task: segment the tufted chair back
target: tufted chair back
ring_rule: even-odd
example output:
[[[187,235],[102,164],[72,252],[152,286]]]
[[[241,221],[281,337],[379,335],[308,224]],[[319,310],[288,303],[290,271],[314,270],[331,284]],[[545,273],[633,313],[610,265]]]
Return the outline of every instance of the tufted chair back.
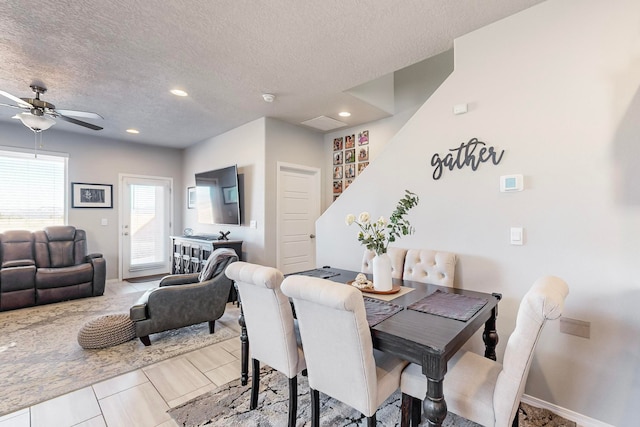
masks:
[[[354,408],[367,417],[374,421],[377,408],[399,387],[399,377],[407,362],[373,349],[372,337],[367,319],[364,302],[361,292],[354,287],[333,282],[323,279],[298,275],[290,275],[282,283],[282,292],[293,300],[300,325],[300,331],[307,361],[309,386],[312,390],[312,425],[318,425],[319,412],[313,409],[318,406],[318,392],[324,393]]]
[[[72,226],[51,226],[39,231],[34,231],[35,241],[36,265],[39,267],[52,268],[67,267],[84,263],[87,254],[86,239],[86,234],[84,230],[79,230]]]
[[[235,282],[239,293],[250,343],[251,356],[292,378],[304,368],[304,358],[302,352],[297,346],[292,308],[287,297],[282,294],[280,287],[283,280],[283,275],[278,269],[242,262],[237,262],[227,266],[226,275]]]
[[[387,247],[387,254],[391,260],[392,270],[392,278],[401,279],[403,274],[404,263],[407,250],[402,248],[392,247]],[[365,250],[362,261],[361,272],[364,273],[373,273],[373,259],[376,255],[374,251],[366,249]]]
[[[2,266],[10,265],[11,261],[26,260],[33,260],[33,252],[34,242],[32,233],[30,231],[20,230],[13,230],[11,231],[5,231],[1,236],[1,248],[0,253]]]
[[[546,276],[537,280],[523,298],[518,309],[515,328],[506,345],[503,363],[496,362],[473,352],[461,350],[449,360],[443,386],[448,410],[478,424],[488,427],[508,427],[519,424],[514,422],[534,355],[534,351],[545,323],[559,318],[563,310],[565,299],[569,292],[568,285],[562,279],[552,276]],[[410,364],[403,372],[401,380],[404,413],[413,412],[407,405],[420,408],[428,386],[426,378],[422,373],[422,367],[416,364]],[[407,420],[404,416],[400,426],[408,426]],[[406,400],[405,395],[414,398]]]
[[[453,287],[454,283],[455,265],[458,257],[453,253],[421,249],[409,249],[406,254],[402,279],[443,286]]]
[[[568,285],[561,279],[552,275],[538,279],[524,297],[519,307],[515,328],[508,340],[505,350],[502,369],[497,378],[493,395],[493,407],[497,426],[509,426],[516,414],[520,399],[523,393],[533,357],[534,350],[539,339],[541,331],[547,320],[555,320],[561,317],[565,300],[569,292]]]
[[[235,282],[240,296],[242,311],[250,344],[249,348],[252,360],[252,378],[250,407],[251,411],[257,407],[260,376],[260,362],[268,365],[287,376],[289,380],[289,408],[288,427],[295,427],[297,418],[297,374],[306,369],[306,361],[294,321],[293,310],[288,298],[282,293],[280,288],[284,278],[282,273],[274,268],[243,262],[235,262],[227,267],[225,271],[226,276]]]

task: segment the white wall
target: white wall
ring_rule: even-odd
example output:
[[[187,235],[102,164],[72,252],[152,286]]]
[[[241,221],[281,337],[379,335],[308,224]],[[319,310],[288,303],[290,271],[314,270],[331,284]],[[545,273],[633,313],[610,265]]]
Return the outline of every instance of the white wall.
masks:
[[[500,357],[514,324],[518,302],[538,276],[553,274],[565,279],[571,288],[564,315],[592,323],[590,340],[560,333],[557,322],[543,330],[525,393],[615,426],[634,425],[640,417],[640,270],[636,257],[640,251],[640,191],[638,187],[638,136],[640,132],[640,34],[638,30],[640,3],[632,0],[551,0],[458,39],[455,44],[456,70],[382,150],[365,171],[318,221],[318,264],[358,270],[363,249],[355,239],[356,230],[343,224],[346,214],[368,210],[374,217],[390,214],[405,188],[417,192],[422,202],[410,215],[417,234],[403,238],[398,246],[439,249],[455,252],[460,256],[456,274],[456,287],[503,294],[498,322]],[[430,161],[434,153],[444,154],[474,136],[505,153],[500,165],[482,164],[476,169],[445,170],[440,180],[433,180]],[[516,173],[525,175],[525,192],[499,193],[499,176]],[[525,246],[509,245],[509,227],[525,227]],[[453,116],[452,105],[468,102],[471,110],[465,115]],[[478,334],[469,347],[480,351],[482,343]]]
[[[365,130],[369,130],[369,161],[372,162],[382,150],[385,144],[400,130],[422,105],[437,89],[453,71],[453,65],[454,59],[453,48],[442,53],[397,71],[393,73],[394,81],[393,96],[394,108],[396,112],[393,116],[363,125],[340,129],[324,135],[324,155],[326,172],[323,184],[323,210],[333,202],[332,174],[333,148],[333,139],[350,135],[356,135]]]
[[[265,202],[265,221],[267,225],[265,232],[265,253],[266,265],[277,267],[277,164],[281,162],[317,168],[321,168],[321,179],[328,174],[330,170],[322,169],[326,167],[322,134],[272,118],[266,118],[266,141],[265,184],[267,196]],[[325,181],[322,185],[329,185]]]
[[[182,200],[183,223],[182,228],[192,228],[196,234],[210,234],[217,235],[219,231],[230,231],[229,240],[243,240],[243,259],[249,262],[264,263],[265,227],[265,118],[261,118],[218,136],[208,139],[188,148],[184,152]],[[187,209],[186,196],[186,188],[195,185],[195,173],[226,167],[237,163],[239,174],[244,175],[243,207],[242,214],[243,221],[242,226],[200,224],[197,220],[197,213],[195,209]],[[249,228],[250,220],[257,220],[257,229]],[[177,230],[177,234],[181,234],[181,230]]]
[[[182,206],[184,218],[183,228],[190,227],[197,233],[218,235],[218,231],[231,231],[230,239],[243,240],[244,259],[249,262],[272,266],[276,266],[276,196],[277,192],[276,179],[277,162],[282,161],[310,166],[322,167],[324,163],[322,154],[324,149],[321,134],[271,118],[260,118],[223,134],[206,140],[185,150],[183,170],[184,188],[195,185],[195,173],[237,164],[239,169],[239,174],[244,174],[244,205],[242,226],[227,226],[198,224],[195,209],[186,209],[186,195],[183,195]],[[251,220],[256,221],[257,228],[249,228]]]
[[[137,144],[94,136],[67,132],[54,127],[42,133],[44,145],[42,150],[69,154],[68,175],[69,182],[78,182],[108,184],[113,184],[113,209],[73,209],[69,207],[68,223],[87,232],[88,251],[102,253],[106,260],[107,270],[107,279],[117,279],[119,268],[119,225],[118,174],[123,173],[168,177],[173,178],[174,188],[182,188],[181,166],[182,150]],[[0,123],[0,145],[30,149],[34,149],[34,134],[22,125],[17,123]],[[175,221],[180,222],[181,211],[176,209],[174,213]],[[108,220],[108,226],[102,226],[100,222],[104,217]]]

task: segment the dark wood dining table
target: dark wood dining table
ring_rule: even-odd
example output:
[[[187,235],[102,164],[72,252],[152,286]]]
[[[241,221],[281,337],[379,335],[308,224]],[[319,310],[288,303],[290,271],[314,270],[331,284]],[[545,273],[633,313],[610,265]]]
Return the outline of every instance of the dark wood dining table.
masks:
[[[485,345],[485,357],[496,360],[495,348],[498,342],[496,327],[497,312],[501,294],[480,292],[463,289],[446,287],[399,279],[394,279],[392,284],[414,289],[389,301],[392,304],[402,307],[401,310],[371,327],[374,348],[390,353],[410,362],[420,365],[428,383],[426,396],[423,401],[423,410],[429,426],[441,426],[448,413],[443,388],[443,382],[447,369],[448,360],[484,325],[483,338]],[[406,308],[439,290],[446,293],[463,295],[488,301],[472,317],[465,321],[454,319],[441,314],[433,314]],[[346,283],[354,280],[359,272],[330,268],[324,268],[294,274],[300,274],[324,278],[333,282]],[[241,383],[246,386],[248,378],[249,343],[241,310],[239,322],[241,326]],[[365,297],[376,298],[377,294],[363,293]]]

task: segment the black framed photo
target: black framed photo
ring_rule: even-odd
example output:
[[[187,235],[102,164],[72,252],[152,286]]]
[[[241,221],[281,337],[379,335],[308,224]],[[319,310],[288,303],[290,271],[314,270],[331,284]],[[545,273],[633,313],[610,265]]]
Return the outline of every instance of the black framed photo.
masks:
[[[187,190],[187,208],[190,209],[195,209],[196,205],[196,187],[188,187]]]
[[[71,192],[72,208],[113,208],[113,198],[112,185],[108,184],[75,183],[74,183],[71,183],[72,187]]]

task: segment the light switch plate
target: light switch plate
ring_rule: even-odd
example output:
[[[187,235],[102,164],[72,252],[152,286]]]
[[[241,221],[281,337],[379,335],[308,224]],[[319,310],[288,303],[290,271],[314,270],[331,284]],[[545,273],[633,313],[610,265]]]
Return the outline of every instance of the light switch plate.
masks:
[[[521,227],[512,227],[510,230],[510,243],[513,245],[523,245],[523,228]]]
[[[453,112],[456,116],[457,115],[463,114],[468,112],[468,106],[465,102],[464,104],[458,104],[453,107]]]

